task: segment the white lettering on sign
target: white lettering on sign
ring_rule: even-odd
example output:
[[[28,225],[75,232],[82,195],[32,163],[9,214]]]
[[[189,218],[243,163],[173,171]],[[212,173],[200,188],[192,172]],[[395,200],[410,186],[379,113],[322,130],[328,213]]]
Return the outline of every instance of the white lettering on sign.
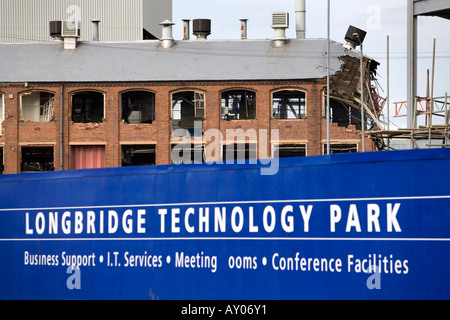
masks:
[[[40,211],[33,213],[25,212],[25,235],[47,235],[118,234],[144,234],[148,233],[173,234],[183,234],[234,233],[267,234],[281,232],[285,234],[317,232],[373,233],[388,232],[402,232],[398,218],[401,207],[401,203],[386,203],[382,205],[375,203],[360,204],[350,203],[346,205],[331,203],[328,210],[324,205],[320,205],[320,209],[311,204],[305,205],[255,205],[245,204],[221,206],[172,205],[168,208],[162,207],[155,207],[150,210],[126,208],[121,209],[97,210],[92,209],[71,211]],[[327,231],[327,222],[322,220],[329,214],[329,228]],[[149,221],[156,224],[152,229]],[[150,218],[153,213],[154,218]]]

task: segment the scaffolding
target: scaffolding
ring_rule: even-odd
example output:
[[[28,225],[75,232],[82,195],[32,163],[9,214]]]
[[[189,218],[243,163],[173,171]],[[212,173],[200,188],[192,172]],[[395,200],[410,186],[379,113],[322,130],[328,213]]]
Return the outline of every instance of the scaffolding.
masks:
[[[412,149],[434,148],[445,148],[450,147],[449,102],[447,92],[444,97],[426,98],[416,97],[415,102],[416,108],[413,114],[413,124],[414,128],[408,129],[372,131],[368,133],[373,139],[378,150],[394,149],[385,142],[394,139],[405,139],[410,141],[410,145]],[[405,112],[407,108],[407,102],[405,101],[395,103],[395,113],[394,117],[402,117],[406,116]],[[444,124],[433,124],[433,116],[444,117]],[[425,124],[417,126],[418,116],[425,115]]]

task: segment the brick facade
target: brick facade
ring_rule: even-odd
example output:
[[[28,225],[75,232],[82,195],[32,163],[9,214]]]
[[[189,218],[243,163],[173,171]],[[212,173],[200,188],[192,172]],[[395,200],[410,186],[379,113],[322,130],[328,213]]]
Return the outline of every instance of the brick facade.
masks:
[[[171,117],[172,93],[182,91],[198,91],[205,94],[206,117],[203,122],[203,131],[213,128],[218,129],[226,136],[226,129],[239,129],[246,130],[251,128],[257,131],[261,129],[279,129],[279,138],[281,143],[300,143],[306,145],[308,156],[323,154],[323,146],[326,142],[326,121],[323,112],[323,91],[326,87],[324,80],[311,81],[195,82],[141,83],[46,84],[29,84],[28,88],[21,84],[0,85],[0,92],[4,99],[4,117],[0,139],[0,147],[3,151],[4,174],[20,173],[22,148],[26,146],[54,146],[54,162],[55,170],[64,170],[71,169],[71,146],[84,145],[105,145],[105,159],[106,167],[121,167],[121,145],[156,145],[156,165],[170,164],[172,125]],[[148,91],[155,94],[155,121],[151,124],[128,124],[121,120],[121,94],[128,91]],[[256,93],[256,120],[233,120],[229,121],[221,119],[221,92],[233,89],[248,90]],[[46,122],[30,122],[20,120],[20,98],[22,94],[37,91],[49,92],[55,95],[54,121]],[[102,123],[75,123],[71,120],[72,94],[83,91],[94,91],[104,94],[104,119]],[[272,118],[272,93],[283,89],[300,90],[306,93],[306,119],[282,120]],[[361,135],[355,126],[339,127],[334,123],[331,123],[331,143],[355,143],[361,152]],[[366,151],[373,150],[371,139],[366,138]],[[63,108],[63,131],[61,144],[61,104]],[[60,160],[60,151],[62,146],[63,164]],[[269,140],[268,145],[270,151],[271,145]]]

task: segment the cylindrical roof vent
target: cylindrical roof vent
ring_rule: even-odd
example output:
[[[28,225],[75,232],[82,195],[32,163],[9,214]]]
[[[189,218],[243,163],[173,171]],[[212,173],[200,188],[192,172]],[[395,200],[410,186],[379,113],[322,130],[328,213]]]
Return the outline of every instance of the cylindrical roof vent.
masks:
[[[193,22],[193,34],[197,36],[197,39],[207,39],[207,38],[211,33],[211,20],[209,19],[194,19]]]

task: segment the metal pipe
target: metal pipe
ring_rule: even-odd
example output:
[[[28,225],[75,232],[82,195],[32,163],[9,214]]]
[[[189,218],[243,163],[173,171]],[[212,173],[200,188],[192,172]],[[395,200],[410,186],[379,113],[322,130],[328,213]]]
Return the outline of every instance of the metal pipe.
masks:
[[[305,0],[296,0],[296,35],[297,39],[305,39],[306,33],[306,7]]]
[[[436,47],[436,38],[434,38],[433,45],[433,50],[432,69],[431,88],[431,101],[429,119],[429,125],[432,126],[432,117],[434,110],[434,85],[435,71],[435,67]]]
[[[100,20],[96,19],[95,19],[91,21],[92,23],[93,37],[93,41],[99,41],[99,26]]]
[[[327,131],[327,155],[330,155],[331,151],[330,144],[330,58],[331,54],[330,49],[330,14],[331,16],[330,9],[330,0],[328,0],[327,5],[327,105],[326,109]]]
[[[190,19],[182,19],[183,23],[183,40],[190,40]]]
[[[363,57],[364,59],[363,50],[363,45],[364,44],[360,43],[361,53],[360,61],[361,75],[360,74],[361,80],[361,120],[362,140],[362,152],[365,152],[365,120],[364,99],[364,72]]]
[[[387,39],[387,129],[389,132],[390,128],[390,37],[388,34]],[[387,141],[388,149],[390,149],[390,141],[389,137]]]
[[[448,101],[448,95],[446,91],[445,96],[445,125],[448,125],[449,123],[449,118]]]
[[[61,85],[60,108],[60,156],[60,171],[64,170],[64,86],[63,84]]]
[[[242,40],[246,40],[247,38],[247,25],[248,19],[240,19],[241,25],[241,38]]]
[[[415,128],[413,125],[413,120],[415,111],[414,106],[415,108],[414,100],[417,94],[417,84],[416,80],[417,76],[417,16],[414,15],[414,0],[408,0],[408,11],[407,22],[408,26],[407,37],[407,101],[407,126],[410,128]],[[411,149],[415,148],[412,141],[411,141]]]
[[[169,20],[164,21],[159,24],[163,27],[162,29],[162,33],[161,44],[163,48],[170,48],[174,46],[174,39],[173,37],[172,26],[176,24],[174,23]]]

